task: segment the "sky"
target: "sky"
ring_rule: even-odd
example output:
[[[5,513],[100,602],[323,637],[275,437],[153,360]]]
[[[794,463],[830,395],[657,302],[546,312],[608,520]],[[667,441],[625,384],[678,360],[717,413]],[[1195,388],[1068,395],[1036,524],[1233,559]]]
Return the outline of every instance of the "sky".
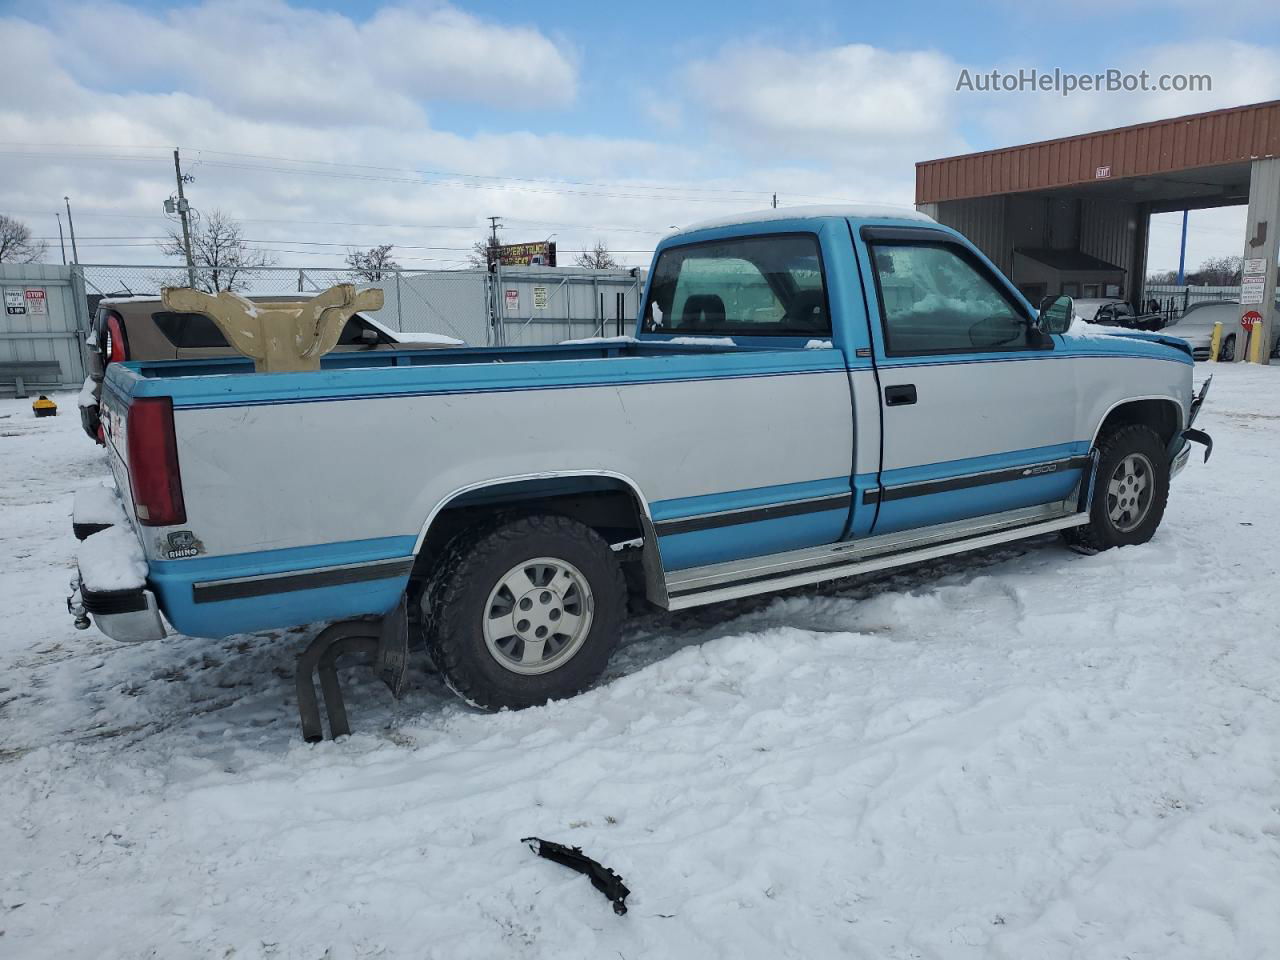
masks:
[[[917,161],[1280,97],[1280,4],[1251,0],[1207,4],[1200,0],[1079,0],[1072,4],[980,0],[967,4],[902,0],[891,5],[813,0],[802,5],[726,0],[617,6],[564,0],[546,4],[217,0],[190,3],[0,2],[0,211],[26,221],[60,261],[55,213],[70,196],[82,262],[165,263],[156,243],[173,226],[161,206],[174,191],[172,150],[180,147],[192,207],[238,218],[251,245],[286,266],[337,265],[348,249],[390,242],[406,268],[457,267],[497,215],[504,243],[555,239],[564,261],[601,239],[625,265],[645,264],[656,241],[673,226],[770,205],[861,200],[911,205]],[[1081,72],[1118,69],[1210,74],[1212,90],[1192,93],[982,93],[956,89],[961,72],[1053,68]],[[1187,263],[1241,251],[1244,210],[1192,212]],[[1149,263],[1151,270],[1177,267],[1180,215],[1154,218]]]

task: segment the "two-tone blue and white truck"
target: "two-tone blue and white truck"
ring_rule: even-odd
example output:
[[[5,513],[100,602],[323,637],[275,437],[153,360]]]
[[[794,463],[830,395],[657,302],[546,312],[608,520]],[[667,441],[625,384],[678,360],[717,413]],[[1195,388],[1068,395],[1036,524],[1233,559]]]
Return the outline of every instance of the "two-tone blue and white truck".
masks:
[[[1147,542],[1162,521],[1171,477],[1185,465],[1203,392],[1193,397],[1191,351],[1175,337],[1129,331],[1081,332],[1065,296],[1034,308],[964,236],[910,210],[865,207],[781,209],[683,229],[658,244],[633,338],[552,346],[330,354],[318,373],[260,373],[236,358],[112,364],[105,379],[102,420],[121,505],[77,504],[83,557],[75,608],[116,640],[143,640],[175,632],[205,638],[404,610],[451,689],[483,707],[521,707],[575,694],[598,678],[616,644],[631,594],[669,611],[822,582],[1057,531],[1078,545],[1096,549]]]

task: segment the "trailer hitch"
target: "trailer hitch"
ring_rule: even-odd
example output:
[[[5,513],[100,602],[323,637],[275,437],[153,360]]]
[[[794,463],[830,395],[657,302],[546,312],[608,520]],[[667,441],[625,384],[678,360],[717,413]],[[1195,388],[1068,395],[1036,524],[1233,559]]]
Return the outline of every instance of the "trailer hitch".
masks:
[[[320,709],[314,683],[318,673],[331,739],[350,734],[350,728],[337,673],[339,658],[349,654],[361,653],[372,656],[374,671],[387,685],[396,700],[403,695],[407,678],[408,644],[407,601],[402,597],[397,607],[381,618],[349,620],[331,624],[318,635],[298,658],[295,678],[303,737],[310,744],[324,739]]]

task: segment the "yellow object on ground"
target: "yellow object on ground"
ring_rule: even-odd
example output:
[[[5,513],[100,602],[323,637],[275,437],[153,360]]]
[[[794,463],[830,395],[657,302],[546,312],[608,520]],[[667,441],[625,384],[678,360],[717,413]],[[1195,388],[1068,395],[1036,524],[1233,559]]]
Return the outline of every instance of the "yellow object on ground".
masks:
[[[1210,347],[1210,361],[1215,362],[1219,359],[1222,337],[1223,325],[1220,321],[1214,323]]]
[[[40,395],[32,404],[34,415],[38,417],[57,416],[57,404],[44,395]]]

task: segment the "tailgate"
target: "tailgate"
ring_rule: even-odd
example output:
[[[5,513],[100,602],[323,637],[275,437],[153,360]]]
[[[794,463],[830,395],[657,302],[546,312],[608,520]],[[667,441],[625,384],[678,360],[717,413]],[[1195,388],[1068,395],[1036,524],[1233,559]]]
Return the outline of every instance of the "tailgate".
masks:
[[[128,464],[128,412],[130,397],[117,385],[120,378],[116,364],[112,364],[103,383],[100,398],[100,416],[108,462],[125,508],[132,518],[134,500],[130,486]]]

